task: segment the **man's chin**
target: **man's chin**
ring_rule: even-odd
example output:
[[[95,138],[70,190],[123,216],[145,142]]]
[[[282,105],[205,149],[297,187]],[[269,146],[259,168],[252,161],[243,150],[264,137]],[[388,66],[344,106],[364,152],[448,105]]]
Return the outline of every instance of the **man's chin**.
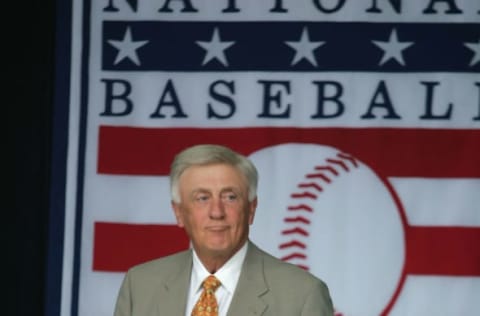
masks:
[[[208,247],[208,251],[212,256],[219,257],[223,257],[228,256],[233,252],[232,248],[227,245],[220,243],[213,243],[215,244],[210,244]]]

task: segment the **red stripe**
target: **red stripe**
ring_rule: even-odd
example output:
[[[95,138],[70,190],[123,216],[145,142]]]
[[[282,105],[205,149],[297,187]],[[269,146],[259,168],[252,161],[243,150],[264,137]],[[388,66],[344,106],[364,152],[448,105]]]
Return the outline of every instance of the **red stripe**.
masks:
[[[124,272],[134,265],[156,258],[163,257],[188,248],[189,242],[184,230],[174,225],[156,225],[95,222],[94,241],[93,270],[101,271]]]
[[[428,275],[476,276],[480,276],[480,228],[460,227],[443,227],[409,226],[406,231],[407,241],[407,249],[405,270],[407,274]]]
[[[475,276],[480,276],[480,228],[452,227],[435,227],[409,226],[407,230],[405,274],[428,275]],[[159,258],[189,248],[189,242],[184,230],[172,225],[151,225],[95,222],[93,270],[102,271],[123,272],[132,266],[155,258]]]
[[[200,143],[214,143],[227,145],[247,155],[263,147],[287,142],[306,143],[315,143],[333,146],[353,155],[385,176],[414,177],[480,177],[480,130],[367,128],[233,128],[215,129],[173,128],[149,128],[100,126],[98,161],[98,172],[105,174],[142,175],[164,175],[168,174],[170,164],[175,153],[188,146]]]

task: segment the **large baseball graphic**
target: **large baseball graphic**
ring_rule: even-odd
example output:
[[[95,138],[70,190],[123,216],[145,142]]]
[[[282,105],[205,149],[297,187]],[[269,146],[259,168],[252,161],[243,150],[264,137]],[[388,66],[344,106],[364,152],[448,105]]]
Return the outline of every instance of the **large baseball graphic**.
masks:
[[[381,315],[392,305],[403,283],[403,275],[405,248],[403,223],[401,214],[402,210],[387,182],[360,160],[336,148],[315,144],[304,144],[288,143],[265,148],[253,153],[249,157],[258,168],[260,178],[258,192],[259,202],[254,223],[251,228],[251,237],[254,242],[277,257],[306,269],[327,282],[330,289],[336,312],[344,316],[356,315]]]

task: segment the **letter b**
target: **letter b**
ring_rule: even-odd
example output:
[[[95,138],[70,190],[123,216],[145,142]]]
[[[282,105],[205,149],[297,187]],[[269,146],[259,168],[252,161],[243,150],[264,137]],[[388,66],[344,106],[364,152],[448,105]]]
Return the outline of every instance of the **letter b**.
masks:
[[[116,79],[104,79],[100,81],[105,82],[105,107],[104,111],[99,115],[104,116],[125,116],[131,113],[133,109],[133,104],[132,100],[128,97],[130,94],[132,89],[131,85],[128,81],[124,80]],[[116,104],[123,103],[123,108],[118,108],[114,109],[114,101],[117,101]]]

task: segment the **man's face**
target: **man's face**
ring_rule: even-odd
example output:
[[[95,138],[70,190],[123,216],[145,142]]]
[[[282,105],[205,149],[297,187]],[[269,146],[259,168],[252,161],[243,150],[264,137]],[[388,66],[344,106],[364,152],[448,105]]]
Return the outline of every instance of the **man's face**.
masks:
[[[183,172],[178,182],[181,201],[179,204],[172,203],[178,225],[184,228],[189,236],[197,253],[200,257],[229,259],[244,243],[248,237],[249,226],[253,221],[257,200],[249,202],[247,184],[245,177],[233,167],[225,164],[214,164],[212,165],[190,167]]]

